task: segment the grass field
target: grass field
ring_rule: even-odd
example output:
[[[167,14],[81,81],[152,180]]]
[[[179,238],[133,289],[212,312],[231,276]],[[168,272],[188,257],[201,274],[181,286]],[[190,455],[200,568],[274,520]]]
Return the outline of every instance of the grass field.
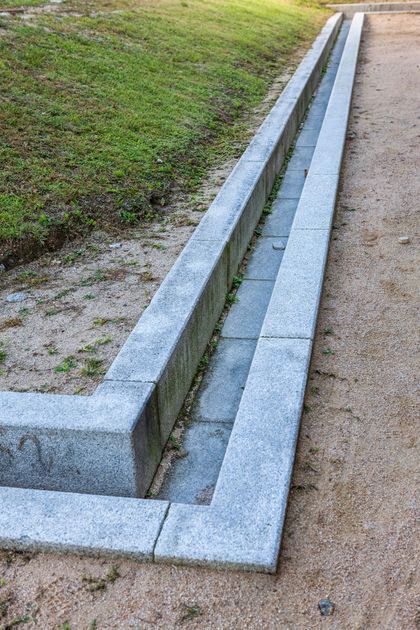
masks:
[[[110,222],[128,226],[156,217],[176,185],[193,191],[213,160],[229,154],[230,139],[235,132],[235,123],[262,100],[272,79],[279,74],[297,47],[313,38],[325,19],[325,13],[311,4],[273,0],[68,0],[55,12],[42,12],[25,21],[20,16],[0,17],[0,79],[2,87],[0,123],[0,260],[28,255],[61,239],[102,223]]]

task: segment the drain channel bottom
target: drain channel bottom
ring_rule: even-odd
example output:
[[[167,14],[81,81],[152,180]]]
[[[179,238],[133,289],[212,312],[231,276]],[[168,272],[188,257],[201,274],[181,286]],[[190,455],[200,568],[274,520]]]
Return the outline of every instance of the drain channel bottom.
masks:
[[[316,145],[350,26],[350,20],[345,20],[338,36],[326,70],[315,95],[302,128],[297,137],[296,145],[283,177],[282,183],[254,250],[249,258],[242,283],[237,293],[238,300],[232,306],[224,323],[217,349],[212,356],[193,403],[191,418],[183,437],[183,457],[175,459],[156,498],[173,502],[203,505],[210,504],[255,350],[274,284],[280,267],[290,230]]]

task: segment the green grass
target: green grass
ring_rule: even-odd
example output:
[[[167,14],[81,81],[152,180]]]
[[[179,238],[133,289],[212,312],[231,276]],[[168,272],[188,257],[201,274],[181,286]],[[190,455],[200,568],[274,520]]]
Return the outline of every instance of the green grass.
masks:
[[[17,17],[0,18],[0,81],[3,89],[0,116],[0,260],[43,244],[90,229],[99,221],[129,226],[158,216],[176,186],[194,191],[209,165],[232,154],[233,140],[239,136],[241,115],[260,104],[272,79],[280,73],[297,47],[313,39],[325,18],[325,13],[309,4],[276,0],[98,0],[94,1],[70,0],[63,5],[83,14],[79,17],[60,14],[43,14],[26,23]]]
[[[46,4],[45,0],[0,0],[0,9],[6,8],[4,9],[19,7],[31,7]]]

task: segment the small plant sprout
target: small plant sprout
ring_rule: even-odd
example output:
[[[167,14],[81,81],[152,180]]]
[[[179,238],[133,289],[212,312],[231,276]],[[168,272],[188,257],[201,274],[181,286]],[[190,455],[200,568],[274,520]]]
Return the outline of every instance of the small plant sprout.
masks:
[[[234,292],[230,292],[226,294],[226,302],[229,306],[239,301],[239,299]]]
[[[238,274],[234,276],[232,282],[232,287],[235,289],[239,288],[243,280],[243,274]]]
[[[2,343],[0,341],[0,364],[4,363],[7,357],[7,355],[6,351],[5,351]]]
[[[82,375],[91,378],[95,378],[104,372],[103,367],[103,361],[99,359],[89,358],[86,362],[84,366],[81,371]]]
[[[77,367],[77,362],[75,357],[71,355],[64,358],[64,359],[61,364],[60,364],[54,368],[54,371],[58,373],[67,373],[71,370]]]
[[[179,451],[181,447],[181,444],[179,440],[174,436],[172,434],[169,438],[168,443],[169,447],[174,450]]]

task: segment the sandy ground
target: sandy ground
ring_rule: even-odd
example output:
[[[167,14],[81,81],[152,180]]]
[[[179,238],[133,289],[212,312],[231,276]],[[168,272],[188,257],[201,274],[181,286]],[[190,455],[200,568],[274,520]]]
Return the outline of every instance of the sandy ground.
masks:
[[[419,181],[413,175],[419,172],[419,114],[414,95],[420,91],[419,55],[420,15],[369,16],[364,34],[345,164],[310,376],[278,573],[274,576],[218,572],[170,566],[143,565],[117,560],[119,578],[110,561],[69,557],[4,553],[0,554],[0,627],[9,628],[12,620],[28,620],[25,627],[85,629],[174,628],[227,629],[260,628],[267,629],[406,630],[420,627],[420,617],[416,611],[416,595],[419,591],[415,512],[416,450],[415,382],[419,367],[415,356],[416,286],[416,209],[419,197]],[[317,601],[327,596],[336,604],[333,616],[321,618]],[[399,236],[409,235],[409,244],[399,244]],[[86,580],[86,575],[105,579],[94,582]]]

